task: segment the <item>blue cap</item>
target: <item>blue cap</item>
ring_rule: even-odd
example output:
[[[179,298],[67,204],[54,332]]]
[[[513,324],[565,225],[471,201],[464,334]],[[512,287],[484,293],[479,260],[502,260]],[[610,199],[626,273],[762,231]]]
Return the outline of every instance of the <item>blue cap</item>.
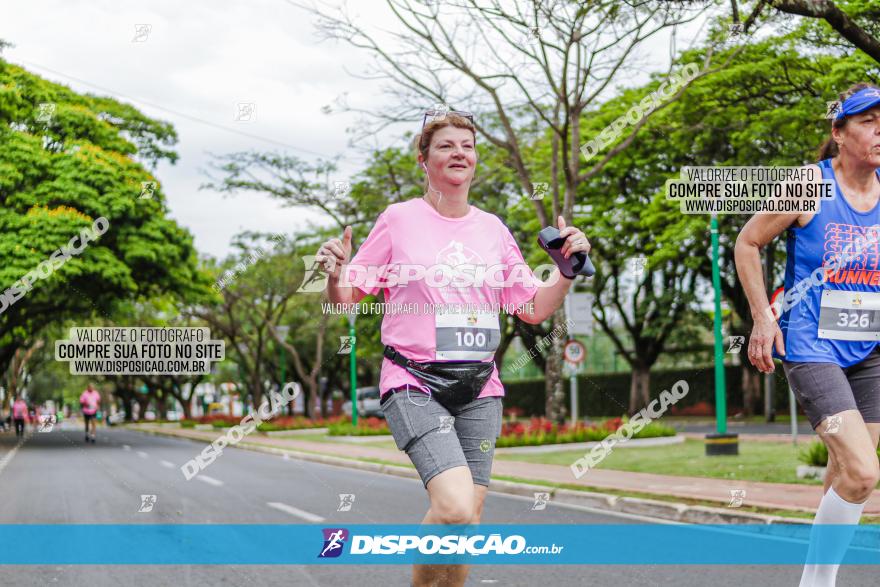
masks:
[[[848,98],[844,100],[835,117],[839,119],[866,111],[876,106],[880,105],[880,89],[874,88],[865,88],[857,92]]]

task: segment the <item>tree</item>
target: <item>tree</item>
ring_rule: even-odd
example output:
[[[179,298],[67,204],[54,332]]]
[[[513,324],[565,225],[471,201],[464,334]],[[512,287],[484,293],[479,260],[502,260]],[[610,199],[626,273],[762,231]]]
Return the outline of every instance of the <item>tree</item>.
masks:
[[[703,284],[711,281],[711,259],[708,244],[708,217],[682,214],[676,205],[663,198],[665,180],[677,177],[684,166],[707,166],[802,165],[815,162],[815,150],[828,134],[828,121],[824,118],[827,98],[858,79],[876,79],[880,73],[877,64],[858,54],[842,58],[831,51],[809,46],[807,32],[799,28],[786,35],[742,46],[722,75],[706,77],[693,84],[686,95],[653,118],[623,156],[607,166],[601,182],[588,186],[590,202],[600,202],[596,192],[629,194],[613,204],[621,209],[619,221],[609,207],[596,207],[587,215],[591,227],[607,225],[604,239],[595,239],[596,255],[604,261],[608,255],[623,257],[643,251],[648,260],[648,271],[675,263],[697,271]],[[740,285],[733,259],[733,245],[748,216],[723,215],[719,216],[721,285],[723,295],[733,310],[729,326],[731,335],[747,335],[753,326],[748,301]],[[761,391],[760,376],[747,360],[742,360],[745,413],[754,413]],[[770,295],[784,271],[784,251],[779,247],[771,253],[773,270],[767,284]],[[701,59],[700,53],[682,58]],[[635,98],[617,99],[630,104]],[[612,99],[607,106],[616,114]],[[679,291],[675,296],[687,296],[687,291]],[[635,208],[643,202],[641,213]]]
[[[880,6],[873,0],[847,0],[836,2],[829,0],[760,0],[755,7],[759,11],[764,5],[768,5],[780,12],[822,21],[838,35],[847,41],[850,45],[859,49],[880,64]],[[733,6],[736,7],[736,0],[732,0]]]
[[[0,286],[7,290],[0,307],[0,372],[5,371],[17,349],[49,325],[69,320],[111,315],[118,303],[169,292],[194,300],[206,294],[207,279],[198,272],[191,235],[168,218],[162,189],[147,167],[154,167],[162,159],[173,163],[178,156],[170,149],[177,137],[169,123],[151,120],[130,106],[109,98],[78,94],[63,85],[52,83],[0,58],[0,226],[3,230],[0,239]],[[83,231],[99,224],[107,230],[83,246]]]
[[[43,339],[37,339],[32,343],[26,346],[18,348],[15,352],[8,368],[6,380],[6,404],[4,408],[8,409],[10,400],[18,395],[28,372],[32,366],[30,363],[34,353],[43,347],[44,343]]]
[[[259,407],[276,370],[274,345],[276,341],[274,329],[290,311],[292,300],[303,279],[304,268],[298,254],[302,252],[299,243],[275,241],[272,245],[256,246],[261,239],[258,235],[245,234],[235,242],[240,254],[228,258],[215,272],[219,286],[221,275],[226,275],[217,302],[190,308],[186,312],[210,325],[213,331],[227,340],[227,356],[233,356],[242,374],[253,408]],[[305,386],[306,414],[312,418],[314,400],[318,395],[317,374],[322,363],[322,353],[326,319],[322,317],[316,330],[308,330],[313,336],[316,366],[305,366],[297,349],[287,349],[294,356],[294,365]],[[310,329],[312,325],[308,318],[314,316],[314,305],[296,323],[299,329]],[[228,270],[236,266],[235,276]],[[267,254],[266,249],[274,251]]]
[[[371,111],[373,125],[364,125],[364,136],[391,122],[420,119],[424,106],[439,103],[478,112],[476,126],[481,136],[507,154],[507,162],[523,192],[532,193],[536,180],[549,183],[549,214],[545,204],[535,201],[533,215],[540,227],[546,226],[560,214],[571,220],[580,185],[596,176],[611,159],[628,146],[651,112],[645,115],[622,142],[587,167],[581,157],[583,121],[613,84],[635,72],[635,50],[647,39],[661,31],[692,21],[707,8],[669,3],[626,5],[616,1],[500,3],[472,1],[425,6],[402,0],[388,0],[390,16],[400,28],[389,42],[367,32],[357,19],[341,10],[333,14],[318,10],[319,29],[327,39],[340,40],[369,52],[375,59],[375,68],[366,75],[388,81],[391,106]],[[557,339],[548,355],[546,385],[548,417],[559,421],[565,414],[561,374],[562,337]],[[549,164],[540,165],[526,153],[537,136],[549,136],[550,150]],[[564,328],[565,314],[561,308],[552,318],[552,328]],[[669,99],[676,100],[686,87]]]
[[[580,201],[589,203],[580,206],[575,219],[585,227],[592,244],[592,257],[597,270],[592,282],[594,300],[593,315],[597,324],[612,342],[618,353],[630,366],[632,371],[627,411],[632,414],[650,402],[650,370],[671,341],[683,338],[693,340],[698,334],[693,324],[684,325],[685,315],[695,310],[698,265],[684,256],[662,257],[658,255],[657,226],[650,222],[649,209],[658,189],[673,172],[675,163],[659,135],[668,131],[663,125],[669,115],[665,111],[656,114],[642,129],[630,146],[608,162],[602,173],[582,183]],[[595,136],[656,90],[662,79],[656,79],[645,86],[622,92],[605,103],[585,125],[585,135]]]
[[[111,376],[105,378],[114,384],[114,394],[123,401],[128,420],[130,416],[130,406],[133,399],[141,404],[140,414],[142,418],[150,401],[156,402],[158,418],[167,418],[168,399],[176,400],[181,404],[184,418],[190,419],[192,415],[192,401],[196,386],[209,376],[202,374],[149,374],[151,375]],[[160,328],[193,328],[207,326],[204,322],[194,320],[187,312],[186,301],[165,295],[134,303],[129,302],[119,307],[118,318],[112,322],[117,326],[134,326]],[[146,385],[146,393],[139,391]]]

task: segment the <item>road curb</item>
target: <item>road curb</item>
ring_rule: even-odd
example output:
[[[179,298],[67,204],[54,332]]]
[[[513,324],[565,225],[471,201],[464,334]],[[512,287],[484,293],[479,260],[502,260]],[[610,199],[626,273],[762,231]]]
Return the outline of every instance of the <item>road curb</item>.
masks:
[[[810,524],[810,520],[746,512],[731,511],[727,509],[663,501],[643,498],[627,497],[588,491],[572,490],[522,482],[492,479],[490,491],[534,499],[534,493],[550,493],[550,503],[583,507],[628,514],[645,516],[683,523],[705,524]],[[420,479],[414,468],[376,463],[349,458],[317,454],[290,449],[273,447],[243,441],[233,446],[249,450],[296,458],[300,460],[409,478]],[[132,428],[134,430],[159,436],[166,436],[201,442],[205,440],[178,435],[169,431]]]

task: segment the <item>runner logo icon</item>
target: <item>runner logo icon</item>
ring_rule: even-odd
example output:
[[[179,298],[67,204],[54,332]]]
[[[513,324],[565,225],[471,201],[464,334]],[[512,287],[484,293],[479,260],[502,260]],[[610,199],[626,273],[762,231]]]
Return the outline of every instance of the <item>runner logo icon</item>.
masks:
[[[344,542],[349,538],[349,533],[347,529],[337,528],[326,528],[322,530],[324,537],[323,548],[319,555],[319,558],[328,558],[339,557],[343,551]]]

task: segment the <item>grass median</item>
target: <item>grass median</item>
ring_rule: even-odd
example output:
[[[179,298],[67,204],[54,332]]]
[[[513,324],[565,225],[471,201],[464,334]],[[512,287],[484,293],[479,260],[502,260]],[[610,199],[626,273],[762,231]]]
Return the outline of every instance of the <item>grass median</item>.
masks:
[[[706,457],[704,441],[687,438],[684,443],[664,446],[615,448],[596,468],[603,469],[682,476],[715,478],[778,483],[796,483],[810,485],[821,485],[821,481],[810,479],[799,479],[796,474],[796,467],[801,464],[797,455],[806,443],[801,443],[796,447],[787,443],[740,440],[739,447],[740,455]],[[590,451],[581,450],[562,450],[549,453],[527,454],[496,454],[496,459],[569,466]]]
[[[357,441],[346,440],[338,436],[333,436],[325,434],[316,434],[312,435],[298,434],[281,434],[270,437],[275,439],[299,441],[318,442],[342,445],[372,447],[397,450],[395,443],[391,438],[379,438],[373,439],[368,436],[356,437]]]

